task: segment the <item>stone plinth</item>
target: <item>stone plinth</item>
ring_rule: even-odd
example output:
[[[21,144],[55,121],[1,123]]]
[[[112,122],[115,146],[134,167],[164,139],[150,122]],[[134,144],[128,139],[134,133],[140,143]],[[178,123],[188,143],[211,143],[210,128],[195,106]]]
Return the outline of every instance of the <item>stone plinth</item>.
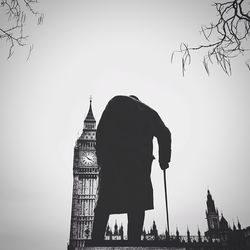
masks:
[[[83,249],[86,250],[145,250],[162,250],[160,249],[167,250],[186,250],[186,248],[182,246],[177,246],[170,244],[169,246],[169,242],[157,241],[159,242],[147,241],[142,241],[139,243],[135,244],[125,240],[126,241],[105,241],[97,243],[93,242],[94,241],[87,240]]]
[[[99,246],[93,247],[95,246],[91,247],[86,246],[85,245],[84,250],[186,250],[186,248],[180,247],[139,247],[127,246],[117,247],[119,246],[113,247],[107,247],[109,246],[103,247],[105,246],[101,247],[102,246],[98,247]]]
[[[68,246],[68,250],[161,250],[159,249],[168,250],[219,250],[226,249],[228,248],[224,248],[221,244],[217,243],[201,242],[185,242],[166,240],[143,241],[141,241],[136,244],[137,243],[132,243],[126,240],[122,240],[120,241],[116,240],[112,240],[108,241],[108,240],[100,242],[95,242],[90,240],[86,240],[85,239],[84,244],[85,245],[72,247],[73,246]]]

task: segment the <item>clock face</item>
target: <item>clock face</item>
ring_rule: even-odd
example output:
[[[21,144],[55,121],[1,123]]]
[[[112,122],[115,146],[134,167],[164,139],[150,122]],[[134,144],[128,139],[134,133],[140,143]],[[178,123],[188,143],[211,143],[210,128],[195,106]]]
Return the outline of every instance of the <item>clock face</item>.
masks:
[[[91,166],[96,164],[96,156],[95,152],[91,152],[83,151],[84,152],[80,152],[80,160],[83,165],[87,166]]]

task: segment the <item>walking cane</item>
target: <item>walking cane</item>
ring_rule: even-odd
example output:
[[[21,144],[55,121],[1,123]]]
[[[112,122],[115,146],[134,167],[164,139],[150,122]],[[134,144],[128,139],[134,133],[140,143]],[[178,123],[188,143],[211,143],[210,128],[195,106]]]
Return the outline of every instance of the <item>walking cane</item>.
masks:
[[[164,183],[165,195],[166,209],[166,213],[167,223],[168,237],[169,235],[169,223],[168,208],[167,193],[166,178],[166,169],[163,169],[164,177]]]

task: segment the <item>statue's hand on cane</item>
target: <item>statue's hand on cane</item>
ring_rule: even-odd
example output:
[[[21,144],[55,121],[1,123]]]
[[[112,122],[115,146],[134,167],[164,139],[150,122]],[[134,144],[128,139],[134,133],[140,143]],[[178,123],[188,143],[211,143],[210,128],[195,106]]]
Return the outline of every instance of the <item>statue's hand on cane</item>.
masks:
[[[164,163],[160,162],[160,166],[163,171],[164,177],[164,183],[165,197],[166,207],[166,211],[167,227],[167,231],[168,233],[167,233],[169,237],[169,223],[168,206],[167,193],[166,177],[166,169],[169,168],[169,163]]]
[[[160,167],[163,171],[164,170],[169,168],[169,163],[160,163]]]

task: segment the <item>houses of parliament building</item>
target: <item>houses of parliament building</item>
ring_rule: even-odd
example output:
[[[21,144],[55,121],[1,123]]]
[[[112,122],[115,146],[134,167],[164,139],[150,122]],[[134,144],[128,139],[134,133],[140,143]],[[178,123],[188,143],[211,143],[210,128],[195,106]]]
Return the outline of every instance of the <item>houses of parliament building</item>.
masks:
[[[89,108],[80,137],[76,141],[74,149],[73,168],[73,181],[72,204],[71,212],[70,235],[68,246],[68,250],[79,250],[88,249],[87,245],[91,245],[91,236],[94,214],[95,201],[97,197],[98,179],[99,172],[95,150],[96,138],[96,121],[93,114],[92,105],[92,100],[90,100]],[[158,233],[157,226],[154,221],[151,228],[147,233],[144,229],[141,237],[143,246],[154,246],[158,249],[194,249],[201,250],[205,249],[210,250],[220,249],[225,250],[241,250],[250,249],[250,227],[242,229],[239,220],[237,225],[235,225],[231,228],[223,214],[219,215],[209,189],[207,192],[207,204],[206,217],[208,229],[202,237],[199,229],[196,236],[191,235],[188,229],[187,234],[183,236],[179,235],[178,228],[175,235],[170,235],[166,232],[162,234]],[[106,246],[118,246],[126,246],[126,235],[124,235],[122,226],[118,227],[117,222],[113,229],[107,226],[105,237]]]

